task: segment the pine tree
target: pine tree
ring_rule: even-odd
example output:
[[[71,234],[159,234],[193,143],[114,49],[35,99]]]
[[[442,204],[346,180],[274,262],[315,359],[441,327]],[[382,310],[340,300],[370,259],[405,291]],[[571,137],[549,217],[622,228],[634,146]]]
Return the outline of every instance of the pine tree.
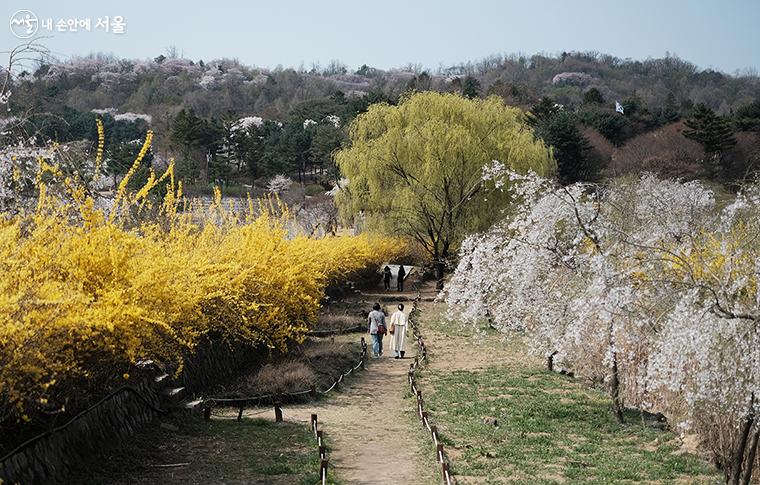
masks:
[[[469,98],[475,98],[479,97],[481,86],[478,80],[471,76],[466,76],[462,84],[462,96]]]
[[[713,176],[717,176],[722,168],[722,161],[723,153],[733,147],[736,143],[731,126],[728,121],[718,115],[711,109],[701,103],[696,106],[693,113],[684,123],[687,129],[682,132],[684,136],[701,144],[708,156],[706,163],[708,172]]]
[[[734,116],[737,129],[741,131],[760,131],[760,97],[752,102],[738,108]]]
[[[604,96],[602,94],[596,87],[593,87],[584,93],[583,98],[583,104],[590,104],[603,105],[605,102]]]
[[[590,142],[583,135],[578,127],[578,116],[574,113],[564,110],[562,106],[556,103],[550,97],[543,97],[525,116],[526,121],[533,129],[535,136],[542,139],[546,144],[552,147],[554,156],[557,163],[557,174],[561,184],[571,184],[576,182],[593,180],[597,178],[599,169],[589,155],[591,148]]]
[[[589,142],[578,129],[576,117],[567,111],[561,111],[535,126],[534,131],[536,135],[553,148],[555,158],[557,162],[557,174],[561,184],[567,185],[580,181],[594,180],[597,176],[598,169],[589,157],[591,146]]]
[[[533,106],[529,112],[525,116],[525,120],[531,127],[535,127],[551,118],[562,110],[562,107],[549,97],[544,96],[537,104]]]
[[[679,108],[674,94],[671,90],[667,95],[664,106],[659,111],[657,115],[657,120],[658,124],[663,125],[677,121],[680,119]]]

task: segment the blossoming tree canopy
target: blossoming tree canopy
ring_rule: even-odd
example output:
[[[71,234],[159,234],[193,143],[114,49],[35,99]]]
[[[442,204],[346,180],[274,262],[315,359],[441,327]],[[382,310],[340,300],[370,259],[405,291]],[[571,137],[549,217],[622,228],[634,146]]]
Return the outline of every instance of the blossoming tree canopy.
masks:
[[[486,228],[501,216],[501,212],[510,202],[510,193],[483,177],[484,168],[494,160],[518,172],[533,171],[542,175],[552,174],[556,166],[550,152],[540,140],[535,139],[523,120],[523,112],[517,108],[505,106],[502,100],[496,97],[485,99],[467,99],[457,95],[427,92],[408,96],[397,107],[383,103],[374,105],[356,119],[350,129],[350,146],[337,153],[336,161],[342,173],[351,182],[336,200],[347,218],[362,214],[369,230],[405,235],[419,243],[434,260],[439,289],[443,287],[443,275],[446,259],[468,233]]]
[[[698,182],[663,180],[647,173],[636,179],[611,180],[602,185],[582,184],[563,186],[531,174],[503,173],[492,165],[485,174],[495,180],[506,177],[519,201],[509,216],[485,232],[468,237],[461,245],[459,264],[447,289],[449,305],[464,320],[476,324],[486,317],[493,328],[524,337],[530,352],[546,359],[549,369],[571,370],[575,375],[607,385],[615,415],[622,421],[625,405],[666,414],[679,430],[695,432],[725,470],[728,483],[738,484],[740,477],[751,478],[760,434],[757,417],[760,413],[760,294],[757,283],[760,272],[760,189],[757,184],[746,185],[738,195],[725,194]]]

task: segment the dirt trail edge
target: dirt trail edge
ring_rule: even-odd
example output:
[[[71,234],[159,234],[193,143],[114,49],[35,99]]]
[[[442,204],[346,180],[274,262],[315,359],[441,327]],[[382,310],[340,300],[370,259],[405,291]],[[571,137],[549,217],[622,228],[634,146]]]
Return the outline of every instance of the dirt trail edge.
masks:
[[[308,423],[312,413],[316,413],[330,450],[329,454],[330,466],[338,480],[343,484],[383,484],[422,483],[429,474],[423,467],[432,465],[418,462],[418,443],[414,434],[409,428],[410,417],[415,411],[413,399],[408,395],[407,382],[408,368],[416,353],[410,332],[407,336],[405,359],[394,359],[388,344],[388,335],[384,340],[385,351],[383,356],[377,359],[369,358],[367,369],[350,378],[339,392],[324,400],[298,405],[283,406],[284,419]],[[385,303],[389,316],[396,308],[396,303]],[[243,416],[256,413],[262,409],[245,411]],[[411,310],[411,302],[407,303],[406,313]],[[371,339],[366,335],[367,341],[371,351]]]

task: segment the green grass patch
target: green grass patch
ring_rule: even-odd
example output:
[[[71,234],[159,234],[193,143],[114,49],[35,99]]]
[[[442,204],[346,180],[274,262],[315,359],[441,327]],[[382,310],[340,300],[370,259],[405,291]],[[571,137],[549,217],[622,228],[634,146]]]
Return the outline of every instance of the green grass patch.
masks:
[[[543,370],[533,362],[514,356],[498,366],[469,370],[424,369],[419,378],[426,400],[427,409],[439,429],[441,438],[451,459],[453,473],[461,483],[586,484],[666,483],[693,484],[722,484],[719,474],[711,466],[696,456],[682,451],[676,435],[654,427],[635,411],[627,411],[625,424],[619,424],[613,417],[609,400],[604,393],[587,387],[573,378]],[[521,346],[513,344],[503,345],[495,337],[483,345],[491,352],[521,352]],[[479,344],[464,340],[461,352],[476,352]],[[433,333],[441,331],[440,324],[431,322],[427,327]],[[463,333],[448,326],[449,333],[466,338]]]
[[[319,461],[316,443],[307,426],[293,423],[276,423],[262,419],[224,420],[213,420],[209,422],[194,417],[174,420],[168,426],[160,427],[157,421],[154,427],[139,433],[123,445],[104,453],[86,472],[77,474],[69,483],[76,484],[141,484],[152,483],[164,485],[181,484],[289,484],[312,485],[319,482]],[[331,475],[329,483],[337,483]]]

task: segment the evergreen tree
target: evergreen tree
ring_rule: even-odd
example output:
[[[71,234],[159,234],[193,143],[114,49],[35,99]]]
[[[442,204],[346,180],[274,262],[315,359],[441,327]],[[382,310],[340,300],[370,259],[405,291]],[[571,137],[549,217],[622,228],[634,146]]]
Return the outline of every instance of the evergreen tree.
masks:
[[[583,104],[591,104],[602,105],[605,103],[605,99],[600,91],[596,87],[592,87],[584,93],[583,98]]]
[[[535,127],[551,118],[562,110],[562,107],[558,104],[550,97],[544,96],[537,104],[533,106],[529,112],[525,116],[526,121],[530,126]]]
[[[583,124],[596,130],[611,142],[617,146],[621,146],[630,135],[631,129],[631,121],[626,112],[625,116],[619,114],[613,111],[598,108],[594,108],[589,110],[585,110],[578,113],[578,118]]]
[[[527,123],[533,128],[534,134],[552,148],[554,157],[557,163],[557,173],[561,184],[571,184],[578,181],[593,180],[598,177],[598,168],[590,156],[591,145],[578,128],[578,116],[574,113],[564,110],[562,106],[556,103],[550,97],[543,97],[525,116]]]
[[[594,180],[598,174],[598,167],[594,166],[589,156],[590,144],[577,127],[577,119],[572,113],[565,111],[560,111],[535,126],[534,133],[553,149],[554,156],[557,162],[558,177],[561,183],[567,185],[580,181]]]
[[[477,79],[471,76],[466,76],[462,84],[461,95],[467,98],[475,98],[479,97],[481,89],[481,85]]]
[[[701,144],[709,157],[705,161],[708,166],[706,168],[711,175],[717,176],[723,167],[722,162],[723,153],[737,144],[732,129],[728,121],[718,115],[711,109],[701,103],[696,106],[692,114],[684,123],[687,129],[682,132],[684,136]]]
[[[734,116],[737,129],[743,131],[760,131],[760,97],[754,101],[746,105],[744,105],[738,108]]]
[[[432,79],[429,74],[425,70],[423,72],[413,78],[408,82],[407,87],[408,90],[419,91],[427,91],[431,89],[432,83]]]
[[[680,120],[680,114],[674,93],[672,91],[668,93],[664,106],[658,112],[656,117],[658,125],[664,125]]]
[[[118,185],[121,176],[123,176],[131,167],[141,148],[141,143],[119,142],[120,143],[111,144],[106,151],[106,160],[105,167],[106,171],[112,178],[112,185],[115,190]],[[143,159],[141,164],[129,180],[128,187],[132,190],[137,190],[145,184],[148,178],[151,165],[152,167],[153,155],[152,150],[149,150]]]
[[[317,126],[311,141],[311,145],[309,150],[309,154],[314,164],[319,167],[322,171],[326,170],[328,175],[332,178],[337,178],[337,173],[333,161],[333,155],[336,150],[340,148],[343,142],[345,135],[343,131],[328,123],[322,123]]]
[[[641,98],[637,93],[635,89],[631,96],[622,102],[624,109],[625,116],[631,117],[646,111],[643,100]]]
[[[224,144],[224,136],[221,122],[217,119],[205,119],[197,116],[193,110],[187,111],[183,109],[176,116],[173,123],[170,137],[173,147],[180,155],[177,164],[178,170],[180,174],[192,180],[204,175],[207,182],[224,177],[227,169],[221,165],[222,161],[217,161],[217,155]]]

